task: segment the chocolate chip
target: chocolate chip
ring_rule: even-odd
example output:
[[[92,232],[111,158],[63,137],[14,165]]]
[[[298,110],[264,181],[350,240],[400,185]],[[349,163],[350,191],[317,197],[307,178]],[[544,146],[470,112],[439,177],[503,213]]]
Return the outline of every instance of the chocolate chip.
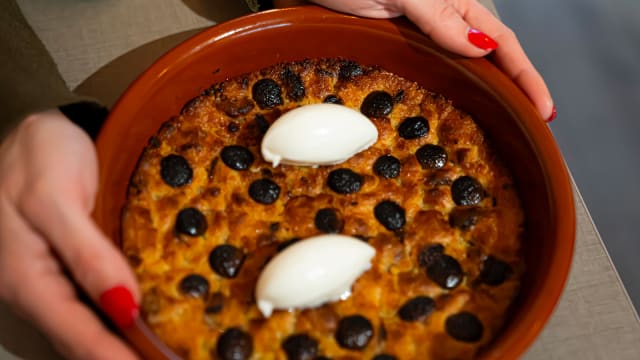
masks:
[[[224,296],[221,292],[217,292],[210,295],[207,300],[205,308],[205,313],[210,314],[215,314],[221,312],[223,308],[224,304]]]
[[[476,342],[482,339],[483,331],[483,325],[477,317],[471,313],[466,311],[465,311],[451,315],[445,320],[445,327],[448,334],[455,339],[464,342]]]
[[[451,186],[451,194],[454,201],[457,205],[467,206],[470,205],[476,205],[481,202],[485,194],[482,185],[474,178],[470,176],[463,176],[456,179]]]
[[[418,138],[423,137],[427,135],[429,131],[429,124],[426,118],[419,116],[409,117],[402,121],[398,128],[398,132],[399,136],[405,139],[409,140]]]
[[[446,165],[448,158],[447,154],[444,148],[437,145],[428,144],[419,148],[416,152],[416,157],[418,161],[424,169],[438,169],[442,168]]]
[[[401,165],[398,159],[391,155],[383,155],[378,158],[374,164],[373,169],[376,174],[382,177],[389,179],[394,178],[400,175]]]
[[[187,160],[182,156],[174,154],[170,154],[162,159],[160,163],[161,168],[160,173],[163,180],[166,184],[172,187],[179,187],[188,184],[192,181],[193,172]]]
[[[374,360],[397,360],[397,358],[395,356],[387,354],[378,354],[371,359]]]
[[[338,324],[338,327],[336,333],[336,340],[341,347],[354,350],[360,350],[365,348],[373,336],[373,328],[371,322],[363,316],[359,315],[352,315],[341,319]]]
[[[209,258],[208,258],[210,267],[219,275],[226,278],[233,278],[237,276],[241,268],[245,258],[244,252],[235,246],[224,244],[215,247],[210,253]]]
[[[405,210],[401,206],[394,202],[389,200],[387,200],[379,203],[375,206],[374,211],[374,215],[377,220],[387,229],[392,231],[397,230],[403,227],[405,223]]]
[[[435,301],[431,298],[427,296],[419,296],[409,300],[400,308],[398,312],[398,316],[404,321],[411,322],[418,321],[423,319],[431,313],[435,308]]]
[[[456,287],[462,282],[463,276],[463,271],[458,261],[454,258],[448,255],[444,254],[444,247],[439,244],[424,248],[419,254],[419,261],[420,265],[426,268],[426,272],[428,277],[442,288],[448,289],[452,289]]]
[[[388,93],[384,91],[373,91],[366,96],[361,105],[360,110],[365,116],[372,117],[376,118],[385,116],[390,114],[393,108],[393,97]]]
[[[335,95],[328,95],[323,99],[323,103],[327,103],[336,104],[342,105],[344,101],[337,96]]]
[[[319,210],[316,214],[314,221],[315,225],[319,231],[326,233],[339,233],[342,229],[344,224],[339,214],[336,209],[330,208],[324,208]]]
[[[286,338],[282,343],[282,347],[286,354],[288,360],[314,360],[318,353],[318,342],[313,338],[305,334],[295,334]]]
[[[245,147],[237,145],[231,145],[223,148],[221,152],[221,156],[223,163],[232,169],[241,171],[246,170],[250,167],[254,160],[253,155],[250,150]]]
[[[233,121],[228,124],[227,128],[229,132],[234,133],[238,132],[240,129],[240,127],[238,123]]]
[[[502,284],[508,278],[511,273],[511,268],[509,264],[492,256],[488,256],[483,262],[481,272],[479,278],[483,283],[493,286],[496,286]]]
[[[257,81],[252,88],[252,96],[254,100],[258,105],[262,109],[268,109],[283,104],[282,91],[280,87],[277,82],[272,79],[265,78]]]
[[[289,68],[285,68],[281,74],[281,78],[284,84],[287,95],[287,99],[288,98],[293,101],[299,101],[303,99],[305,95],[305,88],[300,75],[296,73]]]
[[[467,230],[476,224],[480,215],[479,209],[475,207],[465,208],[467,207],[460,208],[456,207],[450,212],[449,217],[449,222],[450,226],[458,228],[462,230]]]
[[[251,335],[238,328],[229,328],[219,337],[216,346],[216,350],[217,354],[221,360],[245,360],[251,357],[253,350],[253,345]]]
[[[363,177],[349,169],[341,168],[342,169],[337,169],[330,172],[328,178],[328,185],[331,189],[337,193],[342,194],[347,194],[356,192],[360,190],[363,181]]]
[[[270,124],[262,114],[256,114],[254,120],[256,125],[258,129],[262,134],[266,133],[270,126]]]
[[[207,222],[205,217],[198,209],[194,208],[185,208],[180,211],[177,216],[175,226],[175,231],[179,234],[183,234],[194,237],[203,235],[206,231],[208,227]]]
[[[259,203],[267,205],[274,203],[278,199],[280,192],[280,187],[276,183],[269,179],[260,179],[252,182],[249,188],[249,196],[255,201]]]
[[[394,103],[399,103],[403,101],[405,97],[405,91],[403,90],[399,90],[393,97]]]
[[[184,294],[188,296],[196,298],[201,297],[205,297],[209,290],[209,284],[208,280],[204,277],[198,274],[189,274],[182,279],[179,284],[179,290]]]
[[[338,73],[338,79],[343,81],[347,81],[352,79],[363,74],[363,70],[361,66],[355,62],[351,61],[345,61],[340,67]]]

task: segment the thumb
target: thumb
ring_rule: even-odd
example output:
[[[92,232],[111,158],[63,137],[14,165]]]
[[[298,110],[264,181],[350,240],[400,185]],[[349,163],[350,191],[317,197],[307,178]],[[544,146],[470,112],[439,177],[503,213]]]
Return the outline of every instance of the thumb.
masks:
[[[461,1],[459,6],[463,9],[459,9],[448,1],[440,0],[405,0],[403,4],[403,9],[406,16],[420,28],[423,32],[427,34],[437,43],[448,50],[465,56],[474,57],[479,57],[484,56],[498,47],[498,43],[480,30],[474,28],[464,19],[464,7],[468,5],[468,1]]]

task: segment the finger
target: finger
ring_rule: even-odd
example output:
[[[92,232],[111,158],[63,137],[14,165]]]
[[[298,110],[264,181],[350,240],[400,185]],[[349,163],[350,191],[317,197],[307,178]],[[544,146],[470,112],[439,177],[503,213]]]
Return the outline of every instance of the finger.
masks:
[[[437,43],[448,50],[465,56],[474,57],[479,57],[487,54],[498,47],[497,43],[480,31],[474,28],[465,20],[460,12],[449,1],[441,0],[404,0],[404,10],[406,16],[418,26],[423,32],[427,34]]]
[[[135,278],[126,260],[117,248],[94,224],[89,215],[97,185],[97,174],[95,152],[92,144],[81,130],[68,122],[57,122],[53,120],[33,127],[29,132],[28,141],[32,143],[25,148],[33,149],[26,159],[30,164],[30,169],[36,169],[27,177],[31,182],[31,186],[22,193],[18,199],[18,208],[23,218],[29,219],[30,225],[46,238],[77,281],[97,305],[98,303],[118,326],[130,326],[138,314],[139,292]],[[55,150],[37,148],[43,144],[47,144],[50,138],[64,139]]]
[[[555,110],[550,93],[542,77],[530,61],[513,31],[493,15],[486,7],[474,0],[459,0],[457,4],[457,8],[464,18],[472,27],[480,29],[500,45],[496,50],[493,56],[496,63],[527,95],[538,110],[543,119],[548,121],[554,117]]]
[[[0,296],[40,329],[62,355],[71,359],[137,359],[136,355],[120,340],[106,329],[95,315],[83,304],[78,301],[73,287],[63,275],[59,266],[46,244],[18,215],[4,200],[0,205],[0,245],[0,252],[2,268],[0,272]]]

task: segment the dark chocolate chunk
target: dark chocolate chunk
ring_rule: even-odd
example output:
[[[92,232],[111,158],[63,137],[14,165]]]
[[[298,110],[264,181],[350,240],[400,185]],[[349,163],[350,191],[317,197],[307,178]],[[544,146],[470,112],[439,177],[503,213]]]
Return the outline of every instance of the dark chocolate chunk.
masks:
[[[343,81],[347,81],[352,79],[363,74],[363,70],[361,66],[355,62],[351,61],[345,61],[340,67],[338,73],[338,79]]]
[[[399,90],[393,97],[394,103],[399,103],[403,101],[405,97],[405,91],[403,90]]]
[[[331,189],[337,193],[342,194],[347,194],[356,192],[360,190],[363,181],[363,177],[349,169],[341,168],[342,169],[337,169],[330,172],[328,178],[328,185]]]
[[[394,103],[393,98],[390,94],[384,91],[373,91],[366,96],[361,105],[360,110],[365,116],[372,117],[376,118],[386,116],[390,114],[393,108]]]
[[[284,84],[287,96],[290,100],[295,101],[299,101],[303,99],[306,93],[305,88],[300,75],[296,73],[289,68],[287,68],[282,71],[281,78]]]
[[[384,155],[379,157],[373,165],[373,169],[376,174],[382,177],[389,179],[394,178],[400,175],[401,167],[400,161],[395,157],[391,155]]]
[[[223,308],[224,304],[224,296],[221,292],[217,292],[210,295],[207,300],[205,308],[205,313],[210,314],[215,314],[221,312]]]
[[[268,109],[283,104],[282,91],[280,87],[277,82],[272,79],[265,78],[257,81],[252,88],[252,96],[254,100],[258,105],[262,109]]]
[[[234,133],[238,132],[240,129],[240,127],[238,123],[234,121],[233,121],[228,124],[227,129],[229,132]]]
[[[466,311],[463,311],[459,313],[451,315],[445,320],[445,327],[448,334],[456,340],[464,342],[476,342],[482,339],[483,333],[483,325],[477,317],[471,313]]]
[[[184,294],[191,297],[205,297],[209,290],[209,283],[207,279],[201,275],[197,274],[189,274],[182,279],[179,284],[179,290]]]
[[[399,136],[405,139],[409,140],[418,138],[426,136],[428,133],[430,128],[427,119],[421,116],[417,116],[404,119],[398,128],[398,132]]]
[[[314,222],[318,230],[325,233],[339,233],[342,229],[344,224],[337,210],[333,208],[324,208],[317,211]]]
[[[318,353],[318,341],[306,334],[295,334],[286,338],[282,343],[282,347],[287,356],[287,360],[314,360]]]
[[[242,146],[236,145],[231,145],[223,148],[221,152],[221,158],[223,162],[227,166],[232,169],[241,171],[246,170],[250,167],[254,160],[254,156],[248,148]]]
[[[450,226],[458,228],[462,230],[467,230],[476,224],[480,215],[479,209],[475,207],[471,207],[467,208],[466,207],[460,208],[456,207],[450,212],[449,217],[449,222]]]
[[[424,248],[419,254],[419,261],[420,265],[426,268],[426,272],[428,277],[442,288],[448,289],[452,289],[456,287],[462,282],[463,276],[463,271],[458,261],[451,256],[444,254],[444,247],[439,244]]]
[[[175,226],[175,231],[179,234],[183,234],[194,237],[203,235],[206,231],[208,227],[207,222],[205,217],[198,209],[194,208],[185,208],[180,211],[177,216]]]
[[[374,215],[377,220],[387,229],[392,231],[397,230],[403,227],[405,223],[405,210],[401,206],[394,202],[389,200],[387,200],[379,203],[375,206],[374,211]]]
[[[435,308],[435,301],[431,297],[425,296],[419,296],[409,300],[400,308],[398,312],[398,316],[404,321],[411,322],[415,321],[419,321],[423,319],[431,313]]]
[[[254,120],[256,125],[258,129],[262,134],[266,133],[270,126],[270,124],[266,119],[264,115],[260,114],[256,114]]]
[[[211,269],[221,276],[227,278],[233,278],[237,276],[241,268],[245,258],[245,256],[242,250],[232,245],[224,244],[215,247],[211,252],[208,259]]]
[[[238,328],[233,327],[226,330],[218,339],[216,346],[216,350],[217,354],[221,360],[246,360],[251,357],[253,350],[253,344],[251,335]]]
[[[179,187],[188,184],[192,181],[193,172],[187,160],[182,156],[174,154],[170,154],[162,159],[160,163],[161,168],[160,171],[163,181],[171,187]]]
[[[442,168],[446,165],[448,158],[447,154],[444,148],[437,145],[428,144],[419,148],[416,152],[416,157],[418,161],[424,169],[438,169]]]
[[[268,205],[274,203],[278,199],[280,192],[280,187],[276,183],[269,179],[259,179],[252,182],[249,188],[249,196],[255,201],[259,203]]]
[[[343,104],[343,100],[338,97],[339,96],[333,95],[328,95],[323,99],[323,103],[329,103],[342,105]]]
[[[362,315],[353,315],[340,319],[335,335],[338,343],[341,347],[354,350],[360,350],[365,348],[373,336],[373,327],[370,321]]]
[[[488,256],[483,262],[481,272],[479,278],[483,283],[493,286],[496,286],[502,284],[508,278],[511,273],[511,268],[509,264],[492,256]]]
[[[470,176],[463,176],[456,179],[451,186],[451,194],[454,201],[457,205],[467,206],[470,205],[476,205],[480,203],[484,197],[485,193],[481,184],[474,178]]]

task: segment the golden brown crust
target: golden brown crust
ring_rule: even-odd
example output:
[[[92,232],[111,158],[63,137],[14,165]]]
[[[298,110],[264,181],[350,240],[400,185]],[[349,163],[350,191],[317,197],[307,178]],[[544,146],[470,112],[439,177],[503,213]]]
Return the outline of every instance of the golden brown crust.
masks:
[[[338,77],[343,59],[323,59],[281,64],[217,84],[184,107],[181,115],[168,121],[147,146],[132,177],[123,217],[123,249],[134,267],[143,291],[143,315],[154,332],[182,357],[194,359],[211,359],[219,335],[229,327],[239,327],[252,334],[254,359],[285,359],[281,341],[292,333],[306,333],[319,341],[319,353],[332,359],[370,359],[381,353],[393,354],[399,359],[470,359],[493,338],[505,320],[507,309],[518,289],[523,267],[520,251],[523,215],[512,178],[492,150],[488,141],[470,116],[453,107],[449,101],[382,69],[364,68],[364,73],[349,79]],[[342,233],[363,238],[378,250],[371,269],[356,281],[351,298],[314,309],[278,312],[266,320],[254,305],[253,292],[258,273],[283,241],[320,234],[313,221],[317,210],[327,207],[337,209],[344,223]],[[275,168],[261,158],[259,148],[262,134],[259,114],[270,123],[289,109],[306,104],[322,102],[327,95],[337,95],[347,106],[358,109],[369,92],[383,90],[394,96],[396,102],[389,116],[371,119],[380,132],[376,144],[341,165],[313,168],[282,165]],[[430,279],[419,262],[420,251],[433,244],[443,244],[446,254],[458,260],[465,275],[462,284],[451,290],[443,289]],[[375,334],[365,349],[358,351],[340,348],[334,334],[340,317],[360,313],[372,322]],[[242,249],[247,256],[236,279],[223,278],[212,271],[207,259],[212,249],[219,244],[230,244]],[[481,340],[472,343],[455,340],[444,330],[447,316],[464,310],[473,313],[485,327]],[[223,294],[223,309],[218,313],[205,313],[207,300],[186,296],[179,290],[179,282],[188,274],[200,274],[209,281],[208,297],[217,292]],[[160,160],[171,153],[183,156],[194,170],[190,184],[175,188],[167,185],[160,175]],[[455,205],[451,193],[451,182],[465,174],[479,180],[487,195],[473,208]],[[392,233],[373,217],[373,208],[382,200],[392,200],[401,205],[407,215],[403,230]],[[188,207],[198,208],[205,216],[208,227],[203,236],[175,235],[176,212]],[[358,193],[339,195],[327,187],[327,177],[331,170],[347,167],[365,178]],[[282,88],[283,105],[263,110],[252,99],[252,85],[262,78],[274,79]],[[437,309],[422,321],[412,322],[401,321],[396,312],[406,301],[421,294],[435,299]],[[218,159],[222,148],[229,145],[243,145],[256,157],[247,171],[233,170]],[[479,280],[483,260],[490,255],[509,264],[512,271],[502,284],[491,286]],[[444,168],[437,170],[424,169],[416,158],[415,152],[424,144],[439,144],[450,156]],[[256,202],[247,194],[250,182],[267,177],[280,186],[280,195],[273,204],[266,205]],[[420,115],[428,118],[430,130],[426,136],[410,140],[399,138],[397,128],[404,118]],[[392,180],[380,177],[371,169],[378,156],[393,154],[402,164],[400,175]],[[474,223],[463,229],[451,225],[451,212],[474,211]],[[298,100],[284,73],[300,75],[305,91],[304,96]]]

